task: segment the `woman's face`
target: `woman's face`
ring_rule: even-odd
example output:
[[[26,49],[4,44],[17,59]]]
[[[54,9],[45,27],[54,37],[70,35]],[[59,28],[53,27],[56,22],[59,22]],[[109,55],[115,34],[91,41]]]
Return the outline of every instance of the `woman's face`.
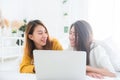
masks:
[[[32,36],[30,33],[29,37],[32,41],[33,39],[34,45],[35,43],[36,48],[39,48],[46,45],[47,37],[48,39],[48,34],[46,30],[43,26],[39,25],[37,26],[36,26],[34,30]]]
[[[75,32],[74,25],[70,30],[69,34],[69,38],[71,47],[74,47],[75,45]]]

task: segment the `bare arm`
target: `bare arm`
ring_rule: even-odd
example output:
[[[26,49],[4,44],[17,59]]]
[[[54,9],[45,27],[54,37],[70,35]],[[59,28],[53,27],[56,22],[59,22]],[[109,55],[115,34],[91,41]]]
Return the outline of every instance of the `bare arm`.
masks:
[[[106,69],[100,68],[95,68],[90,66],[86,66],[86,70],[87,72],[91,72],[103,75],[103,76],[114,77],[115,77],[115,74],[111,72]]]

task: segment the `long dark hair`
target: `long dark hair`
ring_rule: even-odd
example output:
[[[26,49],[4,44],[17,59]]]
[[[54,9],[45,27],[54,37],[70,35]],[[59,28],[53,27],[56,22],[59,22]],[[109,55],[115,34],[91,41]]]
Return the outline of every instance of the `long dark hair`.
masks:
[[[75,47],[74,48],[78,51],[86,51],[87,55],[87,61],[86,61],[88,66],[89,62],[89,57],[90,49],[90,45],[92,42],[92,34],[93,36],[91,25],[90,27],[89,23],[83,20],[78,20],[80,21],[77,21],[71,25],[70,30],[73,26],[75,30]]]
[[[25,54],[31,56],[29,57],[33,58],[33,51],[35,48],[34,42],[30,39],[29,38],[29,34],[33,34],[35,27],[37,27],[39,25],[43,26],[45,29],[48,35],[47,42],[45,46],[43,46],[43,49],[46,50],[50,50],[51,48],[51,44],[49,36],[48,31],[44,24],[39,20],[34,20],[30,21],[27,25],[27,27],[25,33],[25,41],[24,52]]]

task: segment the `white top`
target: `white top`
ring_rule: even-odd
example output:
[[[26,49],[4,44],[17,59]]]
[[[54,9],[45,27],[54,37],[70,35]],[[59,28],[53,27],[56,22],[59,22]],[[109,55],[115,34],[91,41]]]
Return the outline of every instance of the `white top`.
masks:
[[[108,54],[107,54],[105,49],[100,45],[94,42],[91,44],[90,58],[90,66],[100,68],[105,68],[114,73],[115,73],[115,71],[109,58]]]
[[[115,73],[115,71],[109,58],[108,54],[107,54],[105,49],[101,46],[95,42],[93,42],[90,47],[91,47],[90,56],[90,66],[98,68],[105,68],[109,70],[111,72]],[[75,50],[75,49],[69,46],[67,50]]]

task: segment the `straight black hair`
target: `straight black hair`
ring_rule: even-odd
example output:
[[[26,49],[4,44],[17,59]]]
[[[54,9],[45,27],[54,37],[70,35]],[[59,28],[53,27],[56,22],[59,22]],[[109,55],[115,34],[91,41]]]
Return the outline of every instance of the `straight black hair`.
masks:
[[[86,51],[87,55],[87,61],[86,62],[88,66],[89,64],[89,60],[90,46],[92,42],[92,34],[93,36],[91,25],[90,27],[89,23],[83,20],[78,20],[80,21],[77,21],[71,25],[70,30],[73,26],[75,29],[75,47],[74,48],[78,51]]]

